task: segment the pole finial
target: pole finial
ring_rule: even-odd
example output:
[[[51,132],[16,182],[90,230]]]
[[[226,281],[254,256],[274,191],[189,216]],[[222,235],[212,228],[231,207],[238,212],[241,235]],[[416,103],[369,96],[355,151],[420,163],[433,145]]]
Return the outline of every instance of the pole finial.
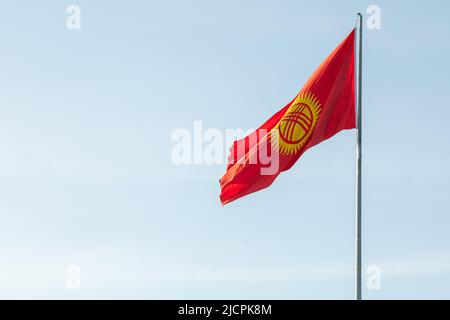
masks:
[[[358,25],[358,23],[362,21],[363,17],[362,13],[360,12],[357,13],[357,18],[355,24],[355,29]]]

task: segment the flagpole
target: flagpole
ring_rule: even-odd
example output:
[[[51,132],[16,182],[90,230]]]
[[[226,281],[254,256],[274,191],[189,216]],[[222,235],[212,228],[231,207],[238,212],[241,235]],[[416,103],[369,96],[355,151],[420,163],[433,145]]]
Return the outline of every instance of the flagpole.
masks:
[[[356,300],[361,300],[362,296],[362,273],[361,275],[362,257],[361,232],[361,176],[362,154],[362,105],[362,32],[362,23],[363,19],[361,13],[358,13],[359,24],[358,31],[358,54],[357,101],[357,145],[356,152],[357,156],[356,183]]]

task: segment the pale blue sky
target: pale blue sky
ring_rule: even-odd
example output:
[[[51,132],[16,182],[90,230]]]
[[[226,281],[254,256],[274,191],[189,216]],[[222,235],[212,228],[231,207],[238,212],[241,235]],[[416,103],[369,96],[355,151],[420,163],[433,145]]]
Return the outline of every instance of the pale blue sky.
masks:
[[[450,125],[449,1],[404,2],[382,1],[117,1],[3,1],[0,16],[1,57],[0,62],[0,298],[216,298],[353,299],[354,292],[355,131],[344,132],[308,151],[292,169],[279,177],[272,187],[224,207],[220,207],[218,180],[225,171],[225,165],[176,166],[170,161],[171,133],[176,128],[192,129],[193,121],[202,120],[206,128],[247,128],[256,127],[291,100],[323,58],[353,29],[357,13],[376,3],[382,10],[382,29],[365,31],[364,82],[363,264],[381,266],[381,290],[364,290],[364,298],[450,298]],[[66,289],[66,267],[73,265],[81,267],[82,288],[70,291]],[[81,30],[69,31],[66,26],[68,4],[81,6]]]

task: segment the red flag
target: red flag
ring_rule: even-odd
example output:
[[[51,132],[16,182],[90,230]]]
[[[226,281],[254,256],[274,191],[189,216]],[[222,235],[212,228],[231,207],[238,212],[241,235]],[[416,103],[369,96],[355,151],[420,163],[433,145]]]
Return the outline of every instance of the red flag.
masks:
[[[280,173],[289,169],[307,149],[331,137],[342,130],[356,128],[355,102],[354,45],[355,29],[347,37],[325,60],[317,69],[294,99],[274,115],[255,131],[248,136],[235,142],[231,148],[226,172],[220,180],[221,192],[220,198],[223,205],[241,197],[270,186]]]

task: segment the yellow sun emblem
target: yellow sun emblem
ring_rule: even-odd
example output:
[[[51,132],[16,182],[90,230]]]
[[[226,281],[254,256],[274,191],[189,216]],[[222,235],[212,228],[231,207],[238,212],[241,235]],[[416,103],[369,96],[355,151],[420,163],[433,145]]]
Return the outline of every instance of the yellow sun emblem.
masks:
[[[315,97],[313,93],[305,92],[307,93],[300,93],[293,102],[277,125],[274,128],[272,132],[272,138],[275,133],[278,136],[274,139],[275,143],[279,145],[279,151],[281,154],[288,155],[295,154],[304,144],[308,142],[311,135],[314,130],[322,108],[319,100]]]

